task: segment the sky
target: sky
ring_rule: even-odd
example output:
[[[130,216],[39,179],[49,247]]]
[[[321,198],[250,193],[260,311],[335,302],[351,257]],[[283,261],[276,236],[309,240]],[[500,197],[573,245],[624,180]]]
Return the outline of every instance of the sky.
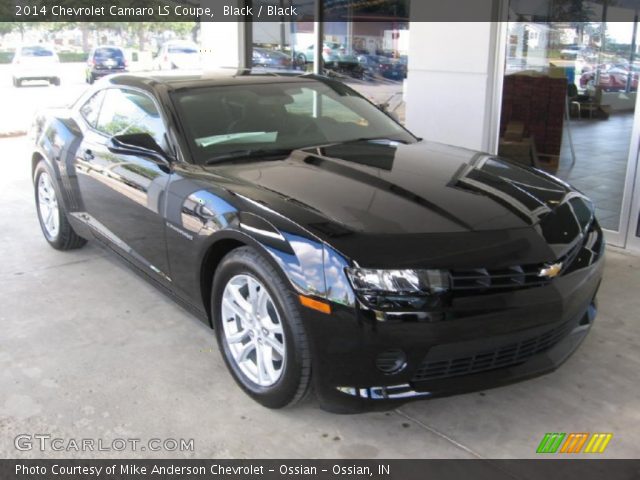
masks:
[[[633,32],[633,22],[607,22],[607,32],[610,37],[614,39],[616,43],[623,43],[630,44]]]

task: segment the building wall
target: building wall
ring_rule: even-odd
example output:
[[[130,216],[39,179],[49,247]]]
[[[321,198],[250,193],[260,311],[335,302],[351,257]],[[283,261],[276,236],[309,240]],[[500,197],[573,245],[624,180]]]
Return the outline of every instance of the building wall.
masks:
[[[408,128],[425,139],[487,151],[495,151],[499,114],[499,100],[502,87],[502,72],[497,66],[503,64],[504,54],[500,51],[503,44],[497,40],[504,24],[484,22],[412,22],[410,26],[408,75],[405,94],[406,106],[406,120]],[[420,6],[419,2],[412,2],[412,17],[414,14],[414,5]],[[491,0],[473,0],[486,2],[490,4]]]
[[[201,27],[201,43],[203,67],[204,71],[215,71],[219,69],[234,69],[239,67],[242,56],[243,39],[243,24],[235,22],[202,22]]]

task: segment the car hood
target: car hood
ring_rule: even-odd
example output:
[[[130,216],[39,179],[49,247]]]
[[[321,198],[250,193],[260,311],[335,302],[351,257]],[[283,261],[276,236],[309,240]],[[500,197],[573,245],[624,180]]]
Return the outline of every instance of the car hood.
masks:
[[[566,184],[542,172],[504,161],[490,155],[469,150],[430,142],[420,142],[406,145],[388,141],[348,143],[295,151],[285,160],[237,163],[210,167],[239,182],[245,194],[281,213],[324,239],[329,238],[341,245],[340,239],[350,235],[366,236],[372,244],[378,241],[387,246],[391,234],[396,239],[410,239],[414,242],[434,237],[467,239],[493,237],[507,231],[529,230],[558,246],[553,256],[558,256],[575,241],[580,232],[558,240],[553,238],[557,226],[568,219],[575,224],[575,209],[584,214],[578,230],[582,230],[590,220],[592,213],[591,203]]]

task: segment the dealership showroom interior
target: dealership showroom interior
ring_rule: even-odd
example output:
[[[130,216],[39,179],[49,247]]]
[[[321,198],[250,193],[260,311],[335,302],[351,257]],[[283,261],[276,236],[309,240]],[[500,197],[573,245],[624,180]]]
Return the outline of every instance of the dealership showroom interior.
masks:
[[[31,19],[56,2],[21,2],[0,24],[0,252],[0,457],[7,459],[215,459],[551,459],[637,459],[640,451],[640,108],[637,96],[640,73],[640,2],[633,0],[456,0],[459,12],[488,11],[480,20],[437,12],[431,0],[289,0],[153,2],[139,4],[252,7],[241,20],[122,17],[125,21]],[[280,17],[259,18],[261,4],[281,7]]]

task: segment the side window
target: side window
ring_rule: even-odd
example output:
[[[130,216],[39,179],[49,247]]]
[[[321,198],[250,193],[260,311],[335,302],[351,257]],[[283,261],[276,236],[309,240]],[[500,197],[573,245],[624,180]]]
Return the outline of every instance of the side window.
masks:
[[[159,145],[164,146],[164,126],[160,115],[153,102],[148,96],[131,90],[119,89],[107,89],[103,105],[98,118],[96,129],[105,134],[111,136],[135,133],[149,133]]]
[[[104,95],[104,90],[101,90],[88,99],[80,109],[81,114],[88,124],[95,128],[97,123],[98,116]]]

